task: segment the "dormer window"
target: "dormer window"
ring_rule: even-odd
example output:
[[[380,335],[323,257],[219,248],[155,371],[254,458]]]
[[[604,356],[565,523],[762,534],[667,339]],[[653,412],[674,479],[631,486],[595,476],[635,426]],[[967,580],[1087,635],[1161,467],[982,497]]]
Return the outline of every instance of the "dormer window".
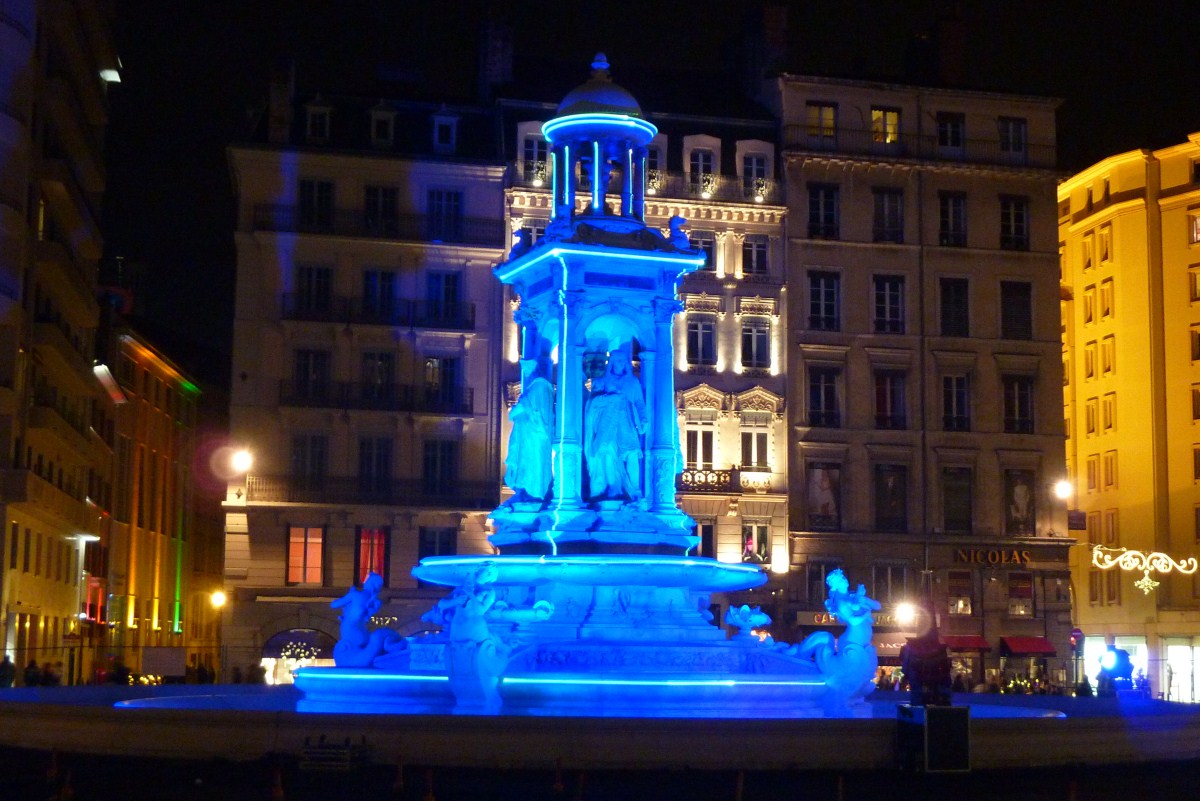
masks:
[[[523,144],[523,174],[524,180],[534,187],[543,187],[548,181],[548,147],[545,139],[539,136],[530,135],[525,138]]]
[[[381,108],[371,110],[370,119],[370,137],[371,145],[376,148],[388,148],[392,146],[393,141],[395,112]]]
[[[322,104],[311,104],[306,107],[306,141],[311,144],[322,144],[328,142],[330,133],[330,122],[331,108]]]
[[[453,116],[438,115],[433,118],[433,149],[436,154],[453,154],[456,149],[456,139],[458,118]]]

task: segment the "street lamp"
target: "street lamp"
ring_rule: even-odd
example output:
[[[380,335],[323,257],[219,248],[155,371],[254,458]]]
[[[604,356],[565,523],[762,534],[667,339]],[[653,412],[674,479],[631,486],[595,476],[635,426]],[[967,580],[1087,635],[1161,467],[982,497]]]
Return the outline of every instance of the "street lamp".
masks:
[[[248,473],[253,464],[253,457],[250,451],[244,448],[236,451],[230,456],[230,464],[235,473],[240,474]]]
[[[1068,479],[1061,479],[1054,484],[1054,495],[1060,500],[1065,501],[1070,500],[1073,494],[1074,488],[1073,484]]]
[[[216,590],[211,593],[210,601],[214,609],[220,609],[227,603],[227,596],[225,592],[221,590]]]

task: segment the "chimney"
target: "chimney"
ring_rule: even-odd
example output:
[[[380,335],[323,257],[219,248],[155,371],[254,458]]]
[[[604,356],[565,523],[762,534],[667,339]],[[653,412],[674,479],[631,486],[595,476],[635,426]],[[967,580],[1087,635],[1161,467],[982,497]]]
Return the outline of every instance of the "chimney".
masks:
[[[287,60],[276,63],[271,72],[269,87],[268,112],[268,141],[272,144],[286,145],[290,140],[294,112],[293,107],[295,76],[295,61]]]

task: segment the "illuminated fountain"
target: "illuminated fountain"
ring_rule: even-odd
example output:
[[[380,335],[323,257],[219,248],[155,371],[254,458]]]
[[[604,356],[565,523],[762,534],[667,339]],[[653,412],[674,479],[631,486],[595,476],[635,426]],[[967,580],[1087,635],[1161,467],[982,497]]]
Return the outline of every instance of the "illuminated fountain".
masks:
[[[439,634],[405,638],[386,629],[367,630],[381,584],[372,578],[334,604],[342,609],[342,638],[335,652],[336,668],[306,668],[297,673],[302,710],[394,712],[435,711],[544,714],[796,716],[861,713],[878,663],[870,641],[872,600],[850,588],[839,570],[831,576],[829,610],[848,626],[839,640],[821,632],[797,646],[760,640],[750,630],[771,621],[756,608],[732,609],[724,622],[741,632],[729,639],[709,614],[709,594],[753,588],[767,580],[761,568],[687,555],[698,544],[693,521],[675,505],[675,483],[681,464],[675,403],[672,329],[680,281],[705,261],[674,217],[667,236],[645,225],[646,147],[656,133],[631,95],[610,80],[603,55],[596,56],[591,80],[569,93],[542,131],[553,152],[551,219],[541,240],[520,240],[494,274],[520,297],[522,394],[514,406],[505,481],[515,494],[491,514],[498,555],[424,558],[413,572],[419,580],[454,588],[425,618],[443,628]]]

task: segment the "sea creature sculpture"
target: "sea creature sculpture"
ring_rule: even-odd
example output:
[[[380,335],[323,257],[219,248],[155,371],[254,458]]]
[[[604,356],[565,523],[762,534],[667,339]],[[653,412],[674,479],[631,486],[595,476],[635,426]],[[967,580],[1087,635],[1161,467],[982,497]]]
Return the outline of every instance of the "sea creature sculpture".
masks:
[[[731,606],[726,612],[724,625],[738,627],[739,633],[734,637],[738,639],[747,638],[759,639],[753,634],[753,629],[757,627],[764,627],[770,625],[772,619],[757,606],[743,605],[739,607]]]
[[[343,610],[340,616],[340,638],[333,651],[336,667],[370,667],[376,658],[403,650],[407,645],[397,632],[387,628],[379,628],[368,632],[367,624],[382,605],[378,595],[383,586],[382,577],[372,571],[363,582],[361,588],[351,587],[344,596],[330,603],[332,608]]]
[[[823,631],[809,635],[803,642],[793,648],[793,656],[814,660],[826,683],[825,708],[830,713],[844,712],[845,708],[859,702],[874,689],[874,678],[879,665],[875,647],[871,644],[873,623],[872,613],[881,608],[880,602],[866,596],[865,587],[860,584],[855,592],[849,592],[849,583],[841,569],[835,569],[825,578],[829,591],[825,606],[829,613],[845,623],[846,628],[836,640],[831,632]]]

